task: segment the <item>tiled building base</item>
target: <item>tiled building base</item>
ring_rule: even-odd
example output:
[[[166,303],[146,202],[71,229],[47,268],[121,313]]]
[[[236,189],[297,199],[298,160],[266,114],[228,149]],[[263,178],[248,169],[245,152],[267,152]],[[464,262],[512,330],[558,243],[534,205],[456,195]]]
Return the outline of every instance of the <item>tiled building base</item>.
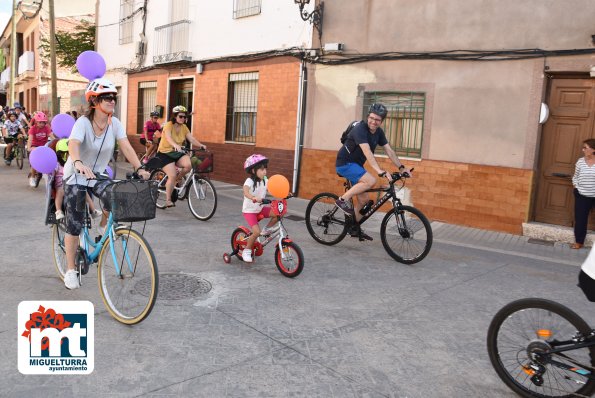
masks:
[[[415,168],[414,177],[406,182],[411,191],[413,204],[425,213],[429,219],[479,228],[518,234],[522,234],[522,223],[527,221],[529,208],[532,177],[532,170],[528,170],[504,167],[487,166],[431,160],[413,161],[405,161],[406,166]],[[336,175],[335,170],[336,151],[329,151],[305,149],[303,153],[299,189],[299,197],[310,198],[323,190],[338,193],[343,192],[343,179]],[[394,170],[392,163],[387,158],[378,158],[380,165],[387,170]]]

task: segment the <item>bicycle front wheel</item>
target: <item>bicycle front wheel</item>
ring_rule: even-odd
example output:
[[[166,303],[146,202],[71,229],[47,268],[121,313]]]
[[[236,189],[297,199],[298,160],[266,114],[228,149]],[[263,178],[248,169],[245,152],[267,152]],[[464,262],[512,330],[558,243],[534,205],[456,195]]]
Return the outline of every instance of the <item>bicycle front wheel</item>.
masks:
[[[215,188],[212,182],[197,175],[194,175],[193,180],[188,189],[187,196],[189,208],[194,217],[202,221],[205,221],[211,218],[215,213],[217,205],[217,196]]]
[[[382,221],[380,234],[383,246],[389,255],[397,261],[406,264],[414,264],[424,259],[431,249],[433,238],[432,230],[429,221],[421,211],[411,206],[399,206],[386,214]]]
[[[165,209],[166,205],[166,188],[167,176],[165,172],[161,169],[156,169],[150,174],[150,179],[158,182],[158,192],[156,202],[156,207],[160,209]]]
[[[16,148],[16,153],[15,157],[16,159],[16,163],[19,169],[22,169],[24,163],[23,158],[24,148],[19,145],[17,145]]]
[[[320,193],[311,199],[307,207],[305,215],[307,229],[313,239],[322,244],[327,245],[333,245],[338,243],[343,240],[347,233],[347,227],[348,219],[346,215],[336,206],[335,202],[339,197],[332,193]]]
[[[291,278],[298,276],[302,272],[304,265],[304,257],[301,248],[293,242],[284,242],[282,245],[282,252],[277,244],[275,254],[275,262],[278,269],[284,276]]]
[[[491,363],[498,375],[507,386],[523,397],[557,397],[590,396],[595,389],[595,381],[586,376],[592,373],[591,368],[595,363],[595,347],[582,347],[558,353],[547,353],[561,342],[569,342],[565,345],[572,345],[571,339],[579,332],[586,335],[591,331],[586,322],[570,309],[558,303],[548,300],[536,298],[526,298],[509,303],[495,315],[488,329],[487,348]],[[551,364],[549,360],[559,362],[563,366]],[[585,371],[585,376],[581,375],[577,372]]]
[[[137,324],[146,318],[153,308],[158,294],[158,274],[156,261],[152,250],[142,235],[131,229],[121,228],[115,230],[113,238],[109,238],[102,247],[98,263],[98,278],[99,288],[103,301],[111,315],[120,322],[127,324]]]
[[[65,274],[67,271],[67,266],[65,250],[65,243],[64,239],[66,231],[66,226],[65,219],[62,219],[52,226],[52,242],[53,260],[59,275],[63,281]]]

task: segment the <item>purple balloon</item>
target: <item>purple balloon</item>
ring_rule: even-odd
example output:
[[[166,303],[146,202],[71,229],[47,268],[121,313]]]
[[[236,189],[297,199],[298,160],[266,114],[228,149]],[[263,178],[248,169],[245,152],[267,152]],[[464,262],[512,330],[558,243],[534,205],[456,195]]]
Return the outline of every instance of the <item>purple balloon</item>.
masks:
[[[73,127],[75,123],[75,119],[71,116],[67,114],[59,114],[52,118],[51,125],[52,131],[56,137],[61,138],[66,138],[70,136]]]
[[[106,170],[106,172],[110,179],[113,179],[114,178],[114,174],[112,168],[111,170],[110,166],[107,166],[105,172]]]
[[[52,173],[56,167],[57,163],[57,157],[55,152],[51,148],[43,146],[44,147],[38,147],[32,150],[29,157],[29,161],[32,167],[37,171],[46,174]]]
[[[89,50],[81,53],[77,58],[76,65],[78,70],[80,74],[89,80],[93,80],[101,77],[105,74],[106,70],[106,64],[104,58],[98,53],[94,51]]]

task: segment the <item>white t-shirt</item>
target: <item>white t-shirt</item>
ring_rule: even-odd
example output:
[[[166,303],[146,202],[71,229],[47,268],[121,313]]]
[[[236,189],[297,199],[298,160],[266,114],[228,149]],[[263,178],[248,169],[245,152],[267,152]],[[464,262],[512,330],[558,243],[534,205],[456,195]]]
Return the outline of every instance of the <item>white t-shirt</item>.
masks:
[[[244,186],[248,186],[251,194],[258,198],[265,198],[267,191],[267,179],[258,183],[255,189],[253,179],[249,177],[245,180]],[[263,204],[256,202],[256,203],[244,196],[243,206],[242,211],[244,213],[258,213],[262,210]]]
[[[111,123],[100,137],[95,136],[91,122],[87,117],[83,116],[78,119],[75,123],[69,139],[75,139],[81,142],[79,150],[80,160],[87,166],[93,169],[94,174],[103,173],[106,169],[114,151],[116,141],[127,137],[121,122],[117,118],[113,117]],[[77,184],[82,185],[95,186],[96,180],[87,181],[86,177],[79,173],[75,174],[75,170],[73,166],[72,158],[69,157],[64,167],[64,181],[69,185]]]
[[[590,250],[589,254],[584,262],[581,267],[582,271],[584,271],[587,275],[593,279],[595,279],[595,246]]]

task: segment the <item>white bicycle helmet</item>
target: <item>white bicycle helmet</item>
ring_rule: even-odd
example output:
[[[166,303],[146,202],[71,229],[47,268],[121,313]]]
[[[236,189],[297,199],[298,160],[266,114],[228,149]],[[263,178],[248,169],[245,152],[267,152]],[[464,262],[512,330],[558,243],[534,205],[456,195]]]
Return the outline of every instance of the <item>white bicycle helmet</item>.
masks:
[[[182,105],[178,105],[173,108],[172,113],[176,114],[182,112],[186,113],[187,112],[187,108],[186,107]]]
[[[98,78],[89,82],[89,83],[86,89],[85,96],[88,102],[92,96],[98,96],[102,94],[111,93],[117,94],[117,90],[114,84],[110,81],[104,78]]]

